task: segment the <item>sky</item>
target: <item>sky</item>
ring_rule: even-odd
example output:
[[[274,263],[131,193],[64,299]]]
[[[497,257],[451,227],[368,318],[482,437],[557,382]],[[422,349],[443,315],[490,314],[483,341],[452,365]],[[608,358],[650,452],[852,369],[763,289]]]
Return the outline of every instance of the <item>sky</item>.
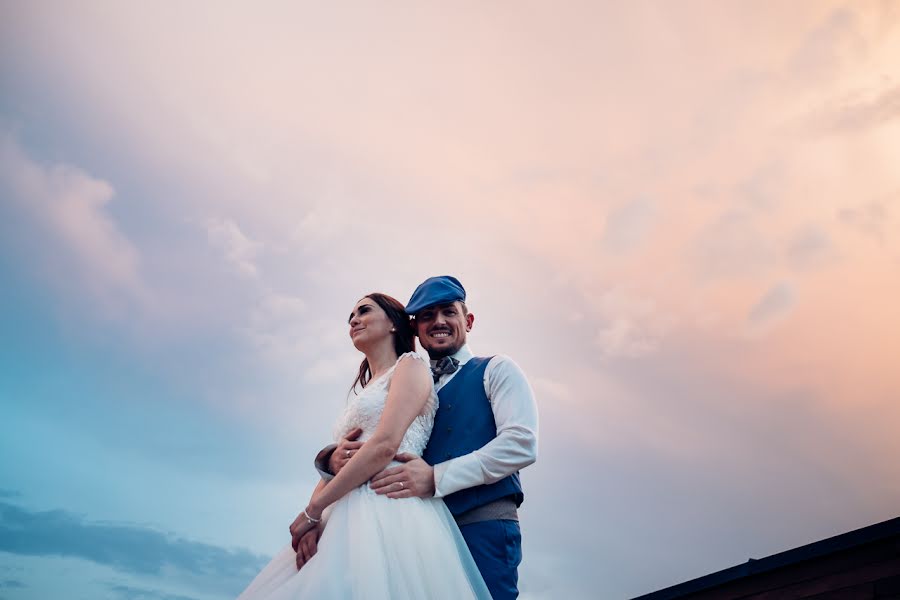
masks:
[[[900,5],[889,0],[750,2],[222,3],[0,2],[0,533],[0,599],[212,600],[235,597],[278,549],[316,482],[311,457],[329,441],[360,358],[347,336],[346,316],[362,294],[383,290],[404,302],[425,277],[452,273],[464,283],[475,322],[469,344],[478,355],[508,354],[524,369],[535,391],[541,418],[538,462],[523,471],[521,598],[628,598],[897,516],[900,503],[900,377],[895,367],[900,344]]]

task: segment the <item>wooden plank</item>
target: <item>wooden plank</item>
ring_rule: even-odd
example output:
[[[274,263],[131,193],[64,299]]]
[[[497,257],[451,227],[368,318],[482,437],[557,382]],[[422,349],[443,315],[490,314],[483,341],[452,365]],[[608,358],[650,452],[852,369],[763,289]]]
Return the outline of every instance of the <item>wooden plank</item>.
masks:
[[[839,590],[866,583],[870,584],[900,574],[900,557],[896,559],[867,565],[839,573],[824,573],[819,577],[798,582],[775,589],[747,596],[747,600],[779,600],[785,598],[805,598],[817,596],[833,590]],[[872,590],[867,598],[872,598],[874,594]]]
[[[811,593],[822,593],[828,589],[820,589],[816,592],[815,581],[830,577],[838,577],[844,573],[850,573],[860,570],[864,573],[871,564],[880,573],[879,577],[888,578],[895,575],[900,575],[900,540],[893,539],[879,542],[792,565],[779,569],[745,577],[725,584],[721,586],[682,596],[686,600],[719,600],[723,598],[738,599],[768,600],[771,596],[765,596],[765,592],[773,592],[809,582]],[[790,597],[777,595],[771,598]],[[851,581],[843,585],[850,585],[855,582]]]

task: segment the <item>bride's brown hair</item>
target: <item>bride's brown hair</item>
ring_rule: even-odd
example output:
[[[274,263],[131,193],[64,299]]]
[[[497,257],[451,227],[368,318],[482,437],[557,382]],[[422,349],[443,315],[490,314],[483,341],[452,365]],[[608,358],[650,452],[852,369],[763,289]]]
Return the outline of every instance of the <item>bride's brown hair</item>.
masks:
[[[407,352],[415,351],[415,332],[409,317],[406,313],[404,305],[394,298],[385,294],[376,292],[363,296],[372,300],[384,310],[396,330],[393,334],[394,338],[394,348],[398,357]],[[371,379],[371,371],[367,359],[363,359],[356,378],[350,388],[355,394],[358,383],[363,389]]]

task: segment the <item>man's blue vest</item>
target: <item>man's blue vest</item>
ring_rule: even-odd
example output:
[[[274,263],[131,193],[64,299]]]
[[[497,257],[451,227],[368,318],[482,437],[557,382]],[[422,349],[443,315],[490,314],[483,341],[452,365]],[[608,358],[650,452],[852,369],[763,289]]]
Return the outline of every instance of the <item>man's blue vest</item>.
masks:
[[[428,464],[433,465],[467,454],[479,449],[496,437],[496,425],[490,403],[484,389],[484,374],[490,358],[479,357],[470,359],[438,393],[439,402],[431,437],[423,453],[423,458]],[[512,497],[518,506],[523,501],[523,495],[518,472],[496,482],[461,490],[443,498],[451,513],[455,516],[504,497]]]

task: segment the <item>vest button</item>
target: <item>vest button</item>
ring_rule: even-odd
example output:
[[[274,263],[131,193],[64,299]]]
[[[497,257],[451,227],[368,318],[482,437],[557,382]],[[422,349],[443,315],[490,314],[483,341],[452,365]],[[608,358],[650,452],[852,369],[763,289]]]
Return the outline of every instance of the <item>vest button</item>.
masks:
[[[448,404],[446,407],[447,410],[451,410],[452,408],[452,404]]]
[[[451,427],[447,427],[447,431],[448,433],[453,431],[453,428]]]
[[[452,454],[451,453],[447,453],[446,455],[446,459],[450,459],[452,458]]]

